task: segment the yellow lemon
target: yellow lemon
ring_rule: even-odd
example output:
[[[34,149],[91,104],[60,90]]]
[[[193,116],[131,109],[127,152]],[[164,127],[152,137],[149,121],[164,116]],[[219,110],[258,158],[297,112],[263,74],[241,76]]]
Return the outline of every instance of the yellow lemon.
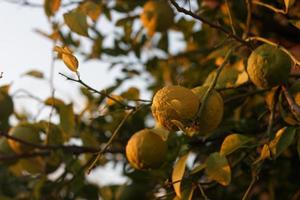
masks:
[[[129,140],[126,147],[126,155],[129,162],[134,168],[139,169],[146,169],[157,168],[161,166],[164,161],[166,155],[167,147],[166,143],[163,140],[160,136],[150,129],[144,129],[135,133]]]
[[[191,90],[184,87],[178,86],[166,86],[158,91],[154,96],[151,109],[152,109],[152,113],[156,121],[164,127],[169,130],[178,130],[178,127],[174,123],[174,121],[177,121],[184,125],[195,116],[198,110],[199,106],[199,99]]]
[[[248,59],[247,69],[250,80],[259,88],[267,88],[276,86],[285,83],[288,79],[292,65],[291,59],[285,52],[278,48],[267,44],[263,44],[254,50],[251,54]]]
[[[202,135],[206,135],[210,133],[219,126],[220,122],[221,123],[224,111],[224,104],[223,100],[221,96],[216,90],[212,90],[209,95],[204,106],[204,108],[197,122],[194,124],[197,124],[191,128],[199,134]],[[203,95],[204,95],[208,88],[207,86],[198,86],[200,87],[193,88],[192,91],[193,92],[197,95],[200,101],[202,100]]]

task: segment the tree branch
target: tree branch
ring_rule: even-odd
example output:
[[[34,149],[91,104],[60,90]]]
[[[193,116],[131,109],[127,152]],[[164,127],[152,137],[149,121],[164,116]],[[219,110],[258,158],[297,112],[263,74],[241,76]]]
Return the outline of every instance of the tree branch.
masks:
[[[190,11],[185,9],[186,8],[181,7],[177,4],[175,0],[169,0],[173,6],[178,10],[176,11],[183,13],[192,17],[210,26],[211,27],[216,29],[224,33],[230,37],[234,39],[238,42],[245,46],[249,47],[248,48],[252,49],[251,45],[249,43],[238,36],[227,30],[223,27],[219,25],[209,21],[201,16],[194,13]]]

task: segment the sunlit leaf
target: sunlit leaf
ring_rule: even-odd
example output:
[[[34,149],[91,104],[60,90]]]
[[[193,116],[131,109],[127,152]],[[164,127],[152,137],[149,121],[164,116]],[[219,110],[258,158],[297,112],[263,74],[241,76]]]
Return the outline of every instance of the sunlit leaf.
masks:
[[[289,20],[290,23],[297,28],[300,29],[300,20]]]
[[[91,1],[86,1],[79,6],[79,10],[88,16],[94,21],[96,21],[100,15],[101,13],[101,7],[100,5],[95,3]]]
[[[64,104],[64,103],[61,99],[50,97],[48,98],[43,102],[47,105],[52,106],[56,108],[57,109],[61,106],[65,105]]]
[[[295,0],[284,0],[286,10],[287,12],[289,7],[290,9],[291,5],[292,7],[295,2]]]
[[[53,50],[59,53],[60,56],[59,57],[61,56],[63,61],[68,68],[72,71],[76,72],[78,68],[78,64],[79,64],[77,59],[73,54],[72,52],[67,46],[63,47],[55,46]]]
[[[266,144],[265,144],[262,149],[260,153],[260,157],[253,162],[253,164],[256,164],[260,162],[265,160],[266,159],[270,158],[271,156],[270,150],[268,145]]]
[[[220,150],[220,154],[226,156],[232,153],[238,149],[244,147],[244,145],[251,141],[252,139],[249,137],[239,134],[231,134],[225,138],[223,142]]]
[[[76,57],[71,54],[62,54],[62,57],[63,61],[68,68],[72,71],[76,72],[78,68],[78,61]]]
[[[215,152],[215,153],[210,154],[206,161],[206,167],[205,172],[207,176],[211,179],[216,181],[222,185],[225,186],[229,185],[231,181],[231,170],[227,160],[225,156],[224,155],[220,155],[219,152]]]
[[[296,131],[296,129],[292,127],[284,127],[277,131],[277,132],[274,139],[270,142],[269,146],[273,157],[277,158],[282,152],[286,150],[293,141],[295,137]]]
[[[44,3],[44,10],[47,16],[50,17],[48,16],[53,16],[59,9],[61,4],[61,0],[45,0]]]
[[[64,14],[64,20],[68,27],[74,32],[80,35],[84,36],[88,36],[88,27],[87,19],[86,15],[81,12],[74,10],[70,12]]]
[[[176,194],[180,199],[181,197],[181,184],[183,175],[184,175],[186,164],[187,159],[189,154],[185,154],[178,159],[174,166],[172,174],[172,178],[173,186]]]

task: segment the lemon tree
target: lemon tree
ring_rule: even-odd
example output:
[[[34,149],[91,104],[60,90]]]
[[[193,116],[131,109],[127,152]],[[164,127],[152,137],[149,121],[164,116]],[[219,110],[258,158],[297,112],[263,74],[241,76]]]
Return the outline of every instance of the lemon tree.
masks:
[[[236,199],[299,199],[300,119],[300,85],[299,80],[300,55],[299,2],[290,0],[263,1],[179,0],[56,0],[28,1],[7,1],[0,6],[4,8],[10,4],[29,12],[34,8],[39,13],[44,12],[44,16],[39,16],[48,28],[31,27],[34,21],[21,25],[33,29],[40,39],[44,38],[51,46],[44,45],[43,52],[49,52],[49,70],[47,66],[22,73],[22,77],[32,78],[29,85],[14,73],[14,80],[10,80],[10,71],[0,67],[0,199],[20,199],[46,200],[51,199],[102,200],[195,199],[231,200]],[[99,87],[106,76],[98,73],[89,67],[90,62],[119,73],[107,86]],[[78,89],[76,99],[62,97],[71,97],[68,91],[61,91],[61,83]],[[11,30],[4,29],[11,21],[7,11],[2,16],[8,21],[2,27],[4,33]],[[21,68],[24,64],[15,52],[11,57]],[[41,94],[33,89],[41,85],[50,87]],[[33,47],[21,52],[26,56],[33,51],[37,54]],[[89,74],[100,78],[93,83],[89,78]],[[104,169],[113,170],[113,177],[106,173]],[[20,98],[26,98],[26,104],[21,104]],[[22,40],[36,40],[31,36]],[[10,40],[3,35],[2,41]],[[58,84],[56,80],[65,81]]]

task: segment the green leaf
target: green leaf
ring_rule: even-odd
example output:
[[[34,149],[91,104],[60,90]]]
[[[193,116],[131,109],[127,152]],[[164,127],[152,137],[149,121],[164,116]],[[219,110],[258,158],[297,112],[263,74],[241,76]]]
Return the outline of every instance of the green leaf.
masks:
[[[73,10],[73,11],[66,13],[62,16],[64,16],[64,20],[66,24],[71,30],[72,31],[80,35],[84,36],[88,36],[88,30],[87,17],[84,13],[77,11]]]
[[[202,164],[198,165],[192,169],[190,173],[191,175],[194,174],[195,174],[205,169],[206,165],[207,164]]]
[[[174,166],[172,174],[172,182],[174,182],[173,186],[176,194],[180,199],[181,197],[181,186],[182,178],[184,174],[186,165],[186,163],[189,153],[188,153],[186,154],[185,154],[178,159]]]
[[[269,145],[271,153],[274,158],[277,158],[283,151],[287,149],[289,145],[293,142],[296,133],[296,129],[292,127],[284,127],[277,131],[277,132],[274,139],[271,141]]]
[[[43,73],[37,70],[31,70],[23,74],[24,77],[25,75],[28,76],[35,77],[36,78],[43,79],[44,77]]]
[[[101,13],[101,8],[99,4],[98,6],[98,4],[91,1],[86,1],[79,6],[79,10],[88,16],[94,21],[96,21],[99,17]]]
[[[219,152],[215,152],[215,153],[210,154],[206,161],[206,167],[205,172],[207,176],[211,179],[216,181],[222,185],[225,186],[229,185],[231,181],[231,170],[227,160],[225,156],[220,154]]]
[[[75,128],[75,118],[73,110],[73,105],[72,103],[67,105],[62,106],[61,105],[59,109],[60,121],[60,125],[62,129],[65,134],[65,137],[68,138],[73,135]]]
[[[192,200],[194,192],[196,188],[195,186],[193,186],[189,187],[188,189],[186,189],[182,192],[182,196],[181,200]]]
[[[289,20],[290,23],[297,28],[300,29],[300,20]]]
[[[249,143],[252,139],[252,138],[239,134],[231,134],[225,138],[223,142],[220,150],[220,154],[226,156],[232,153],[238,149],[241,148],[245,147],[245,144]]]
[[[59,109],[59,107],[65,105],[65,103],[60,99],[54,97],[50,97],[48,98],[44,101],[45,105],[52,106],[57,109]]]

